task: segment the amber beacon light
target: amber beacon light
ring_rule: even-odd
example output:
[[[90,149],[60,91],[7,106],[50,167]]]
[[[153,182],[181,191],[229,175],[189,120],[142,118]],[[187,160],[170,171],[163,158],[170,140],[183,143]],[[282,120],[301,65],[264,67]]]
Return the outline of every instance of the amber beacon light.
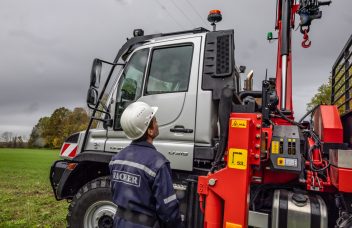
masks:
[[[207,18],[209,22],[210,22],[213,27],[213,31],[216,31],[216,23],[220,22],[222,19],[221,11],[219,10],[211,10],[209,13],[208,18]]]

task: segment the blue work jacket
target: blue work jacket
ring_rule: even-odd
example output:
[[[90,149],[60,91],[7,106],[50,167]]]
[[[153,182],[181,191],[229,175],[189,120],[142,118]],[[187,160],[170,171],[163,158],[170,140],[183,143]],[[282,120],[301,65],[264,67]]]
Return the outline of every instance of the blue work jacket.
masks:
[[[133,142],[117,154],[113,156],[109,166],[111,174],[111,186],[113,194],[113,201],[118,207],[152,217],[156,217],[163,226],[168,227],[183,227],[182,224],[179,209],[179,204],[173,186],[169,161],[160,153],[156,150],[154,146],[146,141]],[[114,227],[144,228],[149,226],[137,224],[119,217],[115,215],[114,223]]]

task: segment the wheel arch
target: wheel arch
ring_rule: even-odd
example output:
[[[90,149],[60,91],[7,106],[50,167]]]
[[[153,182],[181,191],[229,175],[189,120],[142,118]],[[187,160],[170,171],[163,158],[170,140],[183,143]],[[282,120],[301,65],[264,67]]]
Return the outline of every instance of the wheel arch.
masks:
[[[104,152],[87,151],[80,154],[73,159],[71,163],[77,163],[73,170],[66,169],[61,179],[60,184],[57,190],[57,195],[62,199],[72,199],[77,192],[78,192],[80,188],[89,182],[98,178],[108,176],[110,175],[109,164],[111,157],[115,154]]]

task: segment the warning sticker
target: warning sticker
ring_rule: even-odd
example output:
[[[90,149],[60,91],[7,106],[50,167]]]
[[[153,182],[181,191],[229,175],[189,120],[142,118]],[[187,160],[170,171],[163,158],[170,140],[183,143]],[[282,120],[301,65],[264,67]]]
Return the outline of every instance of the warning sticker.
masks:
[[[231,127],[234,128],[247,128],[247,121],[245,120],[232,119],[231,122]]]
[[[228,156],[228,166],[229,168],[245,170],[247,167],[247,158],[248,154],[247,150],[241,149],[230,148]]]
[[[277,165],[280,166],[294,167],[298,167],[298,163],[297,159],[293,158],[286,158],[281,157],[277,158]]]
[[[285,166],[285,158],[280,157],[278,158],[277,159],[277,165],[280,166]]]
[[[279,152],[279,141],[272,141],[272,147],[271,145],[272,154],[278,154]]]

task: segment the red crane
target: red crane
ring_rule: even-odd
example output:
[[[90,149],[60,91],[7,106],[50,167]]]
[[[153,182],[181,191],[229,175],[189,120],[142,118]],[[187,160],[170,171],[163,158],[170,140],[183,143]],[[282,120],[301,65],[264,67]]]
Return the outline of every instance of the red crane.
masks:
[[[278,45],[276,75],[276,81],[268,80],[263,81],[262,102],[262,113],[230,113],[227,150],[223,158],[224,166],[206,176],[200,176],[198,180],[198,190],[201,206],[204,213],[204,227],[211,228],[226,227],[231,228],[248,227],[249,201],[250,184],[284,184],[299,179],[300,170],[305,170],[307,175],[302,180],[308,190],[321,191],[330,191],[331,181],[328,161],[323,159],[320,143],[321,141],[312,130],[293,120],[292,87],[292,66],[291,43],[291,32],[295,25],[295,13],[300,14],[300,30],[304,36],[302,45],[305,49],[311,45],[308,34],[312,20],[320,18],[322,14],[318,7],[332,2],[320,2],[316,0],[302,0],[297,3],[293,0],[278,0],[276,12],[276,28],[278,32]],[[328,142],[342,143],[342,126],[335,106],[327,106],[318,108],[318,118],[325,123],[318,126],[323,133],[319,136],[332,137]],[[307,131],[306,139],[309,148],[306,162],[300,161],[301,151],[296,155],[298,143],[293,135],[299,135],[298,130]],[[284,141],[288,148],[290,156],[286,157],[280,156]],[[283,168],[286,161],[297,168]],[[318,172],[325,172],[324,178],[318,176]],[[297,133],[292,133],[293,129],[297,129]],[[270,165],[275,167],[267,169]],[[280,139],[279,134],[284,134]],[[274,172],[279,170],[283,172]]]

